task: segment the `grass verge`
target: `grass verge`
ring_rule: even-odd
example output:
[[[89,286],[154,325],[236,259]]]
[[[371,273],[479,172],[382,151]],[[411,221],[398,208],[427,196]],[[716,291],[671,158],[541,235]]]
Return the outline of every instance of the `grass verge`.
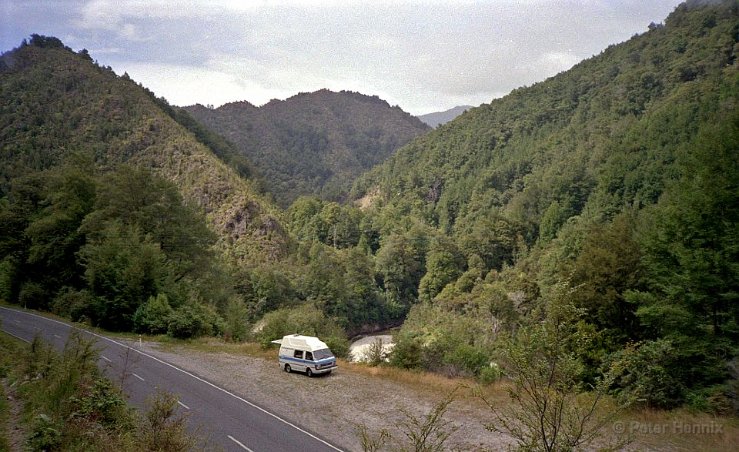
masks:
[[[128,406],[122,391],[102,375],[97,366],[98,355],[91,342],[86,340],[79,334],[72,334],[61,354],[38,338],[29,345],[0,332],[0,375],[5,383],[12,382],[23,405],[23,415],[13,420],[8,415],[9,409],[4,394],[0,403],[0,451],[9,450],[12,443],[30,450],[83,450],[92,452],[114,450],[125,452],[146,450],[169,451],[193,450],[200,440],[185,430],[185,419],[176,414],[176,398],[166,393],[158,393],[150,400],[148,412],[140,414]],[[10,422],[20,424],[26,433],[23,438],[9,438]]]

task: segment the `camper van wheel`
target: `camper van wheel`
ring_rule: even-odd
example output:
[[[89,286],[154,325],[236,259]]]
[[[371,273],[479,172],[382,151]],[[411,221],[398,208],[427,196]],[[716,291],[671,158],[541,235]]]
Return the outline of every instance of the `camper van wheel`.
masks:
[[[310,368],[308,368],[307,367],[306,374],[308,377],[312,377],[312,373],[313,374]]]
[[[291,371],[291,368],[289,364],[286,364],[284,368],[284,371],[288,373],[292,372]]]

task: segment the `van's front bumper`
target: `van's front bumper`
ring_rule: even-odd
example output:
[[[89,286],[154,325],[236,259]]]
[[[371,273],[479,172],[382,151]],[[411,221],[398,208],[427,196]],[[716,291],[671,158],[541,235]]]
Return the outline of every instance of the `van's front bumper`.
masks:
[[[330,372],[338,368],[337,364],[334,362],[326,364],[325,364],[314,366],[316,367],[311,368],[312,372],[316,374],[321,374]]]

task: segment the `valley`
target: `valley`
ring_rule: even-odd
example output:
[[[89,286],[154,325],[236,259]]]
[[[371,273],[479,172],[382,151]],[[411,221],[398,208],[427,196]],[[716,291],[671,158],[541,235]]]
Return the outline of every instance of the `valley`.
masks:
[[[280,382],[289,382],[290,394],[275,409],[316,431],[340,417],[340,426],[324,434],[351,450],[358,448],[354,419],[366,423],[369,433],[381,435],[385,419],[398,426],[434,409],[458,382],[486,391],[503,406],[487,432],[482,424],[487,407],[462,389],[448,409],[459,429],[448,440],[462,449],[496,449],[508,444],[540,450],[548,440],[565,450],[609,439],[592,413],[602,410],[637,432],[637,448],[680,449],[682,442],[721,449],[736,434],[670,439],[637,426],[702,423],[710,417],[733,420],[739,412],[739,266],[739,109],[739,8],[734,0],[687,0],[660,22],[549,78],[516,89],[433,128],[376,95],[322,89],[257,106],[245,101],[178,108],[129,77],[97,63],[86,49],[75,51],[56,37],[34,34],[0,56],[0,294],[3,303],[53,314],[88,327],[161,339],[164,345],[146,344],[151,353],[241,393],[253,393],[257,404],[276,398]],[[348,365],[330,378],[308,379],[283,374],[257,348],[293,332],[320,337],[339,357],[348,357],[351,338],[393,328],[394,347],[381,366]],[[428,390],[401,382],[418,377],[432,386]],[[68,419],[50,420],[62,432]],[[318,404],[327,410],[313,419]]]

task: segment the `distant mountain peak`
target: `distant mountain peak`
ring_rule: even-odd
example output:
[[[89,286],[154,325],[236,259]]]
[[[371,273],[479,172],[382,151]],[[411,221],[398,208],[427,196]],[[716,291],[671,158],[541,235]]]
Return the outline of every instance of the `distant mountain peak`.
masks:
[[[418,116],[418,118],[426,124],[433,128],[451,121],[461,114],[474,107],[467,105],[457,106],[441,112],[435,112]]]

